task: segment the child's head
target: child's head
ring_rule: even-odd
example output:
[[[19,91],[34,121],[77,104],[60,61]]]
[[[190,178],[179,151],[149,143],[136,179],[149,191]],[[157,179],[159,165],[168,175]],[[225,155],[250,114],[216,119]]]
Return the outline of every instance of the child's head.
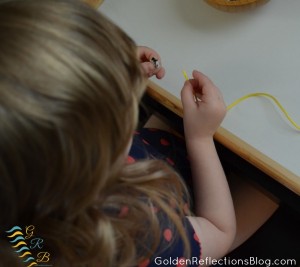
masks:
[[[107,185],[107,178],[112,185],[124,161],[124,152],[136,125],[138,103],[145,86],[145,81],[136,54],[136,47],[133,41],[118,28],[98,13],[82,5],[60,1],[8,1],[0,6],[0,133],[1,150],[0,167],[0,202],[2,213],[6,216],[0,216],[1,231],[32,218],[40,220],[54,212],[57,217],[74,217],[92,204],[97,197],[100,188]]]
[[[122,203],[127,203],[136,208],[137,214],[131,216],[137,223],[141,214],[154,217],[135,199],[141,195],[153,196],[165,194],[163,187],[156,186],[156,181],[151,182],[148,188],[139,185],[153,178],[145,177],[147,168],[159,171],[154,177],[164,176],[163,167],[156,164],[125,171],[127,178],[119,179],[124,173],[124,154],[136,125],[138,104],[145,87],[145,78],[136,54],[136,47],[133,41],[120,29],[97,12],[76,1],[26,0],[8,0],[0,5],[0,154],[0,203],[1,209],[0,224],[2,244],[5,237],[5,231],[16,225],[35,224],[39,232],[52,247],[57,258],[61,256],[69,260],[85,259],[98,253],[97,249],[111,252],[101,256],[102,262],[111,262],[115,256],[111,251],[124,249],[126,257],[134,254],[132,246],[117,248],[116,244],[121,237],[131,234],[126,232],[129,228],[136,232],[135,224],[122,224],[116,219],[112,219],[104,211],[109,207],[120,208]],[[138,179],[140,172],[144,175],[144,179]],[[134,179],[129,180],[129,172]],[[98,229],[97,222],[102,222]]]
[[[34,211],[41,215],[59,208],[63,213],[68,212],[73,205],[78,207],[78,211],[86,205],[82,198],[87,195],[92,199],[104,180],[95,179],[94,172],[103,177],[113,176],[107,170],[118,171],[118,158],[126,148],[135,126],[139,99],[144,88],[144,81],[136,55],[136,46],[124,33],[103,17],[89,9],[81,10],[85,6],[77,5],[70,5],[66,2],[34,1],[9,2],[0,6],[1,17],[0,26],[0,63],[1,175],[1,189],[0,198],[5,199],[9,198],[17,205],[7,206],[5,222],[9,224],[15,220],[15,216],[31,201],[39,200]],[[76,196],[73,203],[62,202],[69,195]],[[26,181],[25,177],[32,179],[31,184]],[[27,214],[23,214],[21,219],[26,218]]]

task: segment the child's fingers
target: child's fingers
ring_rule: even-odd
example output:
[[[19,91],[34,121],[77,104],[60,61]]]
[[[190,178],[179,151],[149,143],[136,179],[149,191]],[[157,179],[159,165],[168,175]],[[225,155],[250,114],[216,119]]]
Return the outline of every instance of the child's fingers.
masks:
[[[144,72],[148,77],[152,76],[153,73],[155,68],[154,67],[152,63],[150,62],[143,62],[142,64],[141,62],[142,69],[143,67]]]
[[[144,46],[138,46],[137,52],[138,56],[139,59],[142,65],[144,71],[147,77],[150,77],[154,75],[159,79],[163,78],[165,74],[165,70],[162,66],[160,57],[158,53],[154,50],[148,47]]]
[[[193,73],[193,75],[194,79],[198,81],[198,85],[200,89],[201,87],[201,93],[203,96],[203,100],[211,101],[211,100],[216,98],[220,99],[224,99],[223,98],[222,94],[218,88],[207,76],[202,73],[198,71],[194,70]]]
[[[156,74],[155,74],[158,79],[162,79],[163,78],[165,74],[165,70],[164,67],[161,67],[157,72]]]
[[[181,91],[181,98],[184,109],[186,107],[191,107],[196,106],[195,100],[194,91],[192,83],[194,83],[193,79],[188,81],[185,81],[184,85]]]
[[[148,47],[144,46],[139,46],[137,51],[138,53],[138,57],[141,62],[151,62],[152,59],[154,59],[160,63],[160,57],[158,53],[154,50]]]
[[[203,88],[205,86],[216,86],[213,83],[207,76],[200,72],[196,70],[194,70],[192,74],[195,80],[196,79],[198,82],[198,84],[200,88]]]
[[[150,77],[154,75],[159,79],[163,78],[165,74],[165,69],[162,67],[156,68],[152,62],[144,62],[142,63],[141,63],[143,70],[147,77]]]

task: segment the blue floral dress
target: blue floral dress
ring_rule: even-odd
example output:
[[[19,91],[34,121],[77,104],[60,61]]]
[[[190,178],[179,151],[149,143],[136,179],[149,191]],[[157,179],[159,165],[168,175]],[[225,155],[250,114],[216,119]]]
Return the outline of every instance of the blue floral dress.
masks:
[[[172,134],[161,130],[148,128],[144,128],[135,133],[131,149],[128,158],[128,164],[143,159],[160,159],[165,161],[181,174],[181,176],[185,181],[192,195],[191,173],[189,161],[187,155],[184,139],[183,139]],[[180,267],[191,266],[193,267],[200,266],[201,252],[201,245],[198,237],[189,221],[185,216],[182,220],[191,248],[191,253],[188,258],[184,257],[184,248],[183,241],[170,222],[165,214],[161,211],[156,211],[161,225],[161,241],[158,250],[152,257],[140,263],[139,267],[149,267],[164,266]]]

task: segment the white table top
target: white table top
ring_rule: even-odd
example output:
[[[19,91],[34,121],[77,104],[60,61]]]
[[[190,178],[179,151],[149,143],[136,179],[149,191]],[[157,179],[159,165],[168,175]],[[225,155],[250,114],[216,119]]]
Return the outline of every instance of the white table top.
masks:
[[[167,73],[162,81],[154,80],[157,84],[179,98],[184,79],[181,71],[185,69],[189,75],[194,68],[203,72],[211,78],[223,93],[226,104],[230,104],[237,99],[247,94],[257,92],[266,92],[275,96],[287,110],[293,119],[300,125],[300,15],[300,0],[272,0],[264,5],[245,12],[233,13],[228,13],[215,9],[208,5],[202,0],[105,0],[103,4],[99,9],[121,27],[140,45],[146,45],[158,51],[162,57],[162,61]],[[271,100],[260,97],[256,97],[245,100],[229,111],[221,126],[294,174],[300,179],[300,131],[295,130]]]

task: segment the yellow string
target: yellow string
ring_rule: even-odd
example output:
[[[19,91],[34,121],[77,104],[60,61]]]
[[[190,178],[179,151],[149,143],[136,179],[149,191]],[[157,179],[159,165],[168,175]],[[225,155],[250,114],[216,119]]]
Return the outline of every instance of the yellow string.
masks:
[[[183,72],[182,70],[185,80],[189,80],[189,78],[186,72],[186,71],[183,70]]]
[[[244,96],[238,99],[229,105],[227,106],[227,110],[229,110],[231,109],[238,104],[248,98],[253,97],[261,96],[269,98],[275,102],[275,103],[283,113],[288,120],[296,129],[300,130],[300,126],[293,120],[285,109],[281,104],[273,95],[266,93],[260,92],[256,92],[258,93],[252,93]],[[183,74],[186,80],[188,80],[189,79],[187,74],[186,71],[183,71]]]
[[[296,129],[300,130],[300,126],[292,119],[286,110],[274,96],[270,94],[261,92],[256,92],[258,93],[252,93],[244,96],[238,99],[231,104],[227,106],[227,110],[229,110],[244,100],[251,97],[262,96],[269,98],[275,102],[275,103],[283,113],[288,120]]]

